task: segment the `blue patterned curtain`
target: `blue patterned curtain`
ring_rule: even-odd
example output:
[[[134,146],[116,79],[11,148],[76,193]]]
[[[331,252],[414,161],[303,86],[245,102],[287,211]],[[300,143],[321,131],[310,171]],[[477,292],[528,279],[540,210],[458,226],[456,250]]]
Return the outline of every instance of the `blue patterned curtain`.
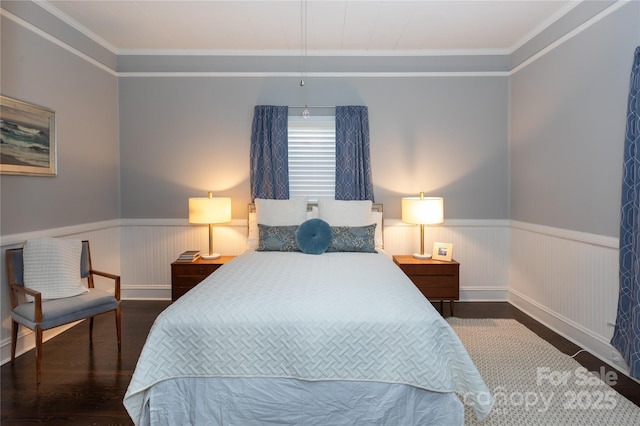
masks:
[[[337,106],[335,119],[336,125],[336,177],[335,200],[369,200],[374,201],[370,155],[368,109],[364,106]]]
[[[638,106],[640,95],[640,46],[635,49],[634,61],[632,69],[628,102],[627,123],[624,156],[621,213],[619,270],[620,284],[616,324],[611,343],[622,355],[630,369],[630,376],[640,379],[640,149],[640,113]]]
[[[254,116],[252,126],[250,153],[250,180],[252,200],[256,198],[277,199],[289,199],[288,148],[288,106],[271,106],[259,105],[254,107]]]

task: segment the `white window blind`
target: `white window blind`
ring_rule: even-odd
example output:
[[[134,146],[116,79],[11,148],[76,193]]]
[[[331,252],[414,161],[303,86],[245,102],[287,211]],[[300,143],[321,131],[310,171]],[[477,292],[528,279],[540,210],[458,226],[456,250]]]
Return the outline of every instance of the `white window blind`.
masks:
[[[307,196],[310,201],[317,201],[319,197],[335,197],[335,117],[310,117],[305,119],[298,116],[289,116],[288,121],[288,144],[289,184],[290,196]]]

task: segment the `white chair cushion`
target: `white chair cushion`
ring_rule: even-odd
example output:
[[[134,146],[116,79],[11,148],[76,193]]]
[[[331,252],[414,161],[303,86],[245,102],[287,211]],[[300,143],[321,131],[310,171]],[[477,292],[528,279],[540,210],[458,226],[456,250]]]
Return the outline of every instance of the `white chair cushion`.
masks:
[[[47,238],[28,240],[23,248],[24,282],[25,286],[41,293],[44,300],[64,298],[74,296],[88,292],[88,290],[83,284],[80,273],[82,246],[81,240]],[[34,300],[29,296],[27,300]]]

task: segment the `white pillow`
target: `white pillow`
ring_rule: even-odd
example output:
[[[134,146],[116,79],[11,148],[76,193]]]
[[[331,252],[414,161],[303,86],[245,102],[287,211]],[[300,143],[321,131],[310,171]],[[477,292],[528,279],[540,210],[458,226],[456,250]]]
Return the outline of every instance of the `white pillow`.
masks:
[[[382,212],[378,212],[372,211],[371,216],[370,223],[376,223],[375,236],[375,248],[383,248],[384,243],[383,242],[383,216]]]
[[[295,197],[288,200],[261,199],[255,198],[256,212],[257,223],[272,226],[277,226],[298,225],[302,223],[306,220],[307,204],[307,197]]]
[[[256,249],[258,246],[259,238],[258,223],[271,226],[299,225],[309,218],[317,217],[317,210],[314,206],[313,212],[307,212],[307,197],[294,197],[288,200],[255,199],[256,213],[250,213],[248,218],[249,226],[247,245],[247,249]]]
[[[28,240],[23,248],[24,282],[25,286],[42,293],[42,300],[65,298],[85,293],[89,291],[83,284],[80,273],[81,265],[82,242],[80,240],[48,238]],[[34,300],[29,295],[28,301]]]
[[[327,222],[332,226],[365,226],[372,223],[371,216],[372,202],[369,200],[342,200],[324,199],[322,198],[318,200],[319,214],[319,218]]]

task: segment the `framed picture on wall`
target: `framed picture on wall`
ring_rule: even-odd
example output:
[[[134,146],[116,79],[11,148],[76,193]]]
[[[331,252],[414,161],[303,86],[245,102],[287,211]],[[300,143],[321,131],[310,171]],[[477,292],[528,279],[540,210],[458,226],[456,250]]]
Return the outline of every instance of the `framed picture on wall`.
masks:
[[[57,172],[56,161],[56,121],[55,112],[49,109],[33,105],[0,95],[0,174],[43,176],[55,176]]]
[[[447,261],[452,261],[453,244],[447,243],[435,242],[433,248],[432,255],[432,259],[436,260]]]

